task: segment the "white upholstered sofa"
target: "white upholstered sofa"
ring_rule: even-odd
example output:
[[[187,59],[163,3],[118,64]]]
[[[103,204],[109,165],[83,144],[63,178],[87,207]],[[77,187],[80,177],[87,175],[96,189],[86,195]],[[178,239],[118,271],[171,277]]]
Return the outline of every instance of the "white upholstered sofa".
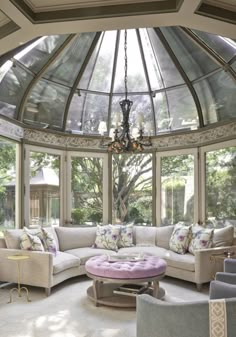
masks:
[[[27,261],[23,262],[21,280],[23,284],[28,285],[42,287],[46,288],[46,294],[49,295],[52,287],[65,280],[72,277],[85,274],[85,262],[92,256],[103,254],[117,254],[114,251],[102,249],[92,248],[96,237],[96,227],[58,227],[54,228],[46,228],[53,234],[57,247],[57,252],[56,256],[49,252],[27,251],[20,250],[20,237],[22,234],[23,229],[5,230],[5,238],[0,238],[0,281],[13,282],[17,282],[17,268],[13,265],[13,261],[7,259],[9,255],[23,254],[31,257]],[[199,289],[203,283],[209,282],[216,271],[221,271],[222,264],[211,261],[211,256],[215,254],[220,254],[227,250],[231,250],[236,252],[236,241],[233,237],[233,226],[215,230],[214,237],[214,247],[212,248],[195,251],[195,255],[188,253],[183,255],[175,253],[169,249],[169,242],[174,226],[154,227],[134,226],[134,247],[120,248],[118,253],[130,253],[141,252],[156,255],[166,260],[167,264],[167,268],[166,275],[196,283]]]

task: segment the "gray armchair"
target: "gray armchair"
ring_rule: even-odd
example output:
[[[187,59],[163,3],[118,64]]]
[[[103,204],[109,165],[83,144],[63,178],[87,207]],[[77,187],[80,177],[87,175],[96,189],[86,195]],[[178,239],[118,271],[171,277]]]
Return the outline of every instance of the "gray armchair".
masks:
[[[231,284],[235,284],[236,286],[236,259],[225,259],[224,262],[224,272],[217,272],[216,275],[215,279],[218,281],[225,282]]]
[[[208,301],[192,302],[186,302],[170,303],[161,301],[148,295],[139,295],[137,298],[137,337],[205,337],[209,336],[209,305]],[[236,337],[236,298],[232,298],[230,299],[226,299],[227,321],[227,325],[228,337]]]
[[[216,299],[229,298],[233,298],[233,296],[236,300],[236,285],[231,284],[219,281],[215,280],[217,281],[211,281],[210,285],[210,289],[209,294],[210,299]]]

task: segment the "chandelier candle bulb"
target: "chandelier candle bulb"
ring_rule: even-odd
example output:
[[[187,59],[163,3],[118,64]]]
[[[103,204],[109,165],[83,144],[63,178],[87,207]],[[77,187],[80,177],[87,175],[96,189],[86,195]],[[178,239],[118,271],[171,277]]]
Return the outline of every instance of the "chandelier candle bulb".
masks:
[[[137,122],[140,129],[142,128],[142,125],[144,121],[144,118],[142,114],[138,114],[137,118]]]

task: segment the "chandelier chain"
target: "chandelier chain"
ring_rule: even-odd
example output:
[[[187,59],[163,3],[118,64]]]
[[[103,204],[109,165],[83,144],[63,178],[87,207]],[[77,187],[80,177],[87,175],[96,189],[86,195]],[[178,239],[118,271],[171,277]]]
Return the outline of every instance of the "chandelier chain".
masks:
[[[124,35],[124,70],[125,74],[124,78],[125,90],[125,99],[127,100],[128,91],[127,78],[127,71],[128,67],[127,60],[127,30],[125,30]]]

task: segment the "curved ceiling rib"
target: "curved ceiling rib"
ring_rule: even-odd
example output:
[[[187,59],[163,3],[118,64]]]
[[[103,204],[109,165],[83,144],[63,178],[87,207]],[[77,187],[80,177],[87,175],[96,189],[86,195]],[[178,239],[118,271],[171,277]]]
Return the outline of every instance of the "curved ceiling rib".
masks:
[[[74,82],[67,100],[65,108],[63,123],[63,126],[62,130],[65,131],[66,129],[67,118],[68,116],[70,105],[74,94],[81,78],[86,67],[95,48],[101,35],[101,32],[97,32],[89,49],[84,61],[78,74]]]
[[[190,37],[192,41],[196,44],[208,54],[209,57],[216,63],[225,71],[230,74],[234,81],[236,81],[236,74],[232,67],[231,68],[230,63],[228,63],[222,58],[211,48],[196,35],[193,31],[188,28],[182,27],[180,27],[183,32],[189,37]]]
[[[169,44],[165,38],[163,34],[159,28],[154,28],[154,30],[165,48],[169,54],[173,62],[179,71],[186,84],[190,91],[192,96],[195,103],[198,114],[199,120],[199,127],[203,127],[204,123],[202,111],[199,99],[193,86],[190,80],[182,67],[180,63]]]
[[[62,44],[52,55],[46,63],[37,74],[29,84],[25,90],[25,92],[20,103],[18,110],[17,119],[22,122],[23,120],[23,116],[27,100],[34,86],[41,78],[47,70],[49,67],[57,58],[64,50],[75,38],[77,34],[71,34]]]

